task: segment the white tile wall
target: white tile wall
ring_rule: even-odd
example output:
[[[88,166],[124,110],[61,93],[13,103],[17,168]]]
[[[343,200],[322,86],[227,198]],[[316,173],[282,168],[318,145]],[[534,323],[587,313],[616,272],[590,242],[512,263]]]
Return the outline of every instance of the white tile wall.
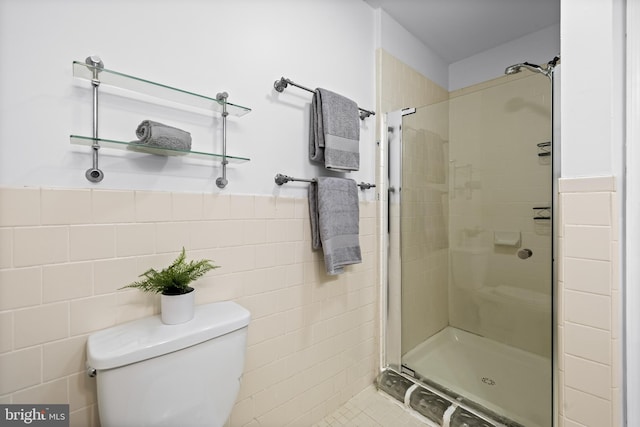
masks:
[[[619,268],[618,245],[618,211],[615,181],[612,177],[591,177],[580,179],[560,179],[561,226],[560,251],[561,257],[558,324],[560,335],[558,356],[560,383],[560,425],[566,427],[582,426],[595,427],[620,427],[622,363],[620,333],[620,294],[618,290]]]
[[[86,339],[93,331],[159,312],[159,297],[134,290],[118,290],[150,267],[160,267],[171,261],[184,245],[190,258],[208,257],[223,267],[209,273],[198,282],[197,304],[229,299],[244,305],[252,312],[243,385],[228,426],[279,425],[313,425],[373,382],[378,358],[375,216],[377,206],[372,202],[361,203],[361,242],[364,263],[350,267],[339,278],[325,275],[321,256],[310,249],[307,199],[134,191],[0,188],[0,379],[0,403],[70,403],[72,426],[99,426],[96,403],[95,380],[87,377],[84,369]]]

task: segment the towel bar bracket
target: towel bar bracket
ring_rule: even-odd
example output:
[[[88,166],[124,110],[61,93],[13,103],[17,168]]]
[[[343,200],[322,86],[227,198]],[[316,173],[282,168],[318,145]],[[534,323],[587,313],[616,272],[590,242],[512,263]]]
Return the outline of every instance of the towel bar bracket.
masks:
[[[313,178],[314,179],[308,179],[296,178],[286,175],[278,173],[274,179],[275,183],[280,186],[286,183],[294,181],[303,182],[307,182],[311,183],[313,182],[317,182],[317,179]],[[363,191],[369,189],[374,188],[377,186],[374,184],[362,182],[356,185]]]
[[[274,82],[274,88],[277,92],[281,93],[290,85],[297,87],[311,93],[315,93],[315,90],[306,87],[296,83],[289,79],[284,77],[282,77]],[[358,107],[360,120],[364,120],[366,118],[370,117],[371,115],[375,115],[375,112]]]

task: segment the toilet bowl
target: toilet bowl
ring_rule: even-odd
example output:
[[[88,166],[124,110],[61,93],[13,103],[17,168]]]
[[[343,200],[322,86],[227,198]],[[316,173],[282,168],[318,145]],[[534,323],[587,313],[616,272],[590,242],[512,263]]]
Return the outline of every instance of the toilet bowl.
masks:
[[[247,331],[250,315],[248,311],[234,302],[227,301],[197,306],[194,317],[191,321],[177,325],[167,325],[162,323],[159,316],[148,317],[123,324],[92,334],[87,341],[87,364],[90,373],[96,375],[99,416],[102,427],[152,426],[217,427],[223,426],[230,414],[239,390],[246,350]]]

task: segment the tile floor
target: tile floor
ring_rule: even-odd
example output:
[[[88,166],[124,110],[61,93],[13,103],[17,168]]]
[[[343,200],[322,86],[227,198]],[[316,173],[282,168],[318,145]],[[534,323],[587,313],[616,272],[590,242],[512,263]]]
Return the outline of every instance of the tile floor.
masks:
[[[437,427],[437,426],[419,415],[415,415],[402,407],[398,402],[376,390],[374,386],[370,386],[351,399],[344,405],[312,427]]]

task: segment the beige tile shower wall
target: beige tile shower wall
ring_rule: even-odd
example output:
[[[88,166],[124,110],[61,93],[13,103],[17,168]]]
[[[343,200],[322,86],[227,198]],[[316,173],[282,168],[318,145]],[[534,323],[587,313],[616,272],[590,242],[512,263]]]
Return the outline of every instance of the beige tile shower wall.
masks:
[[[426,143],[434,142],[432,138],[422,138],[420,143],[417,139],[405,141],[413,161],[408,175],[410,182],[425,183],[414,188],[410,196],[408,187],[403,189],[403,222],[407,227],[402,237],[402,244],[404,248],[403,269],[407,279],[403,282],[402,297],[403,302],[402,323],[425,325],[430,327],[402,328],[402,352],[404,353],[448,324],[448,297],[446,284],[448,280],[448,258],[443,247],[448,245],[446,239],[447,226],[443,216],[442,192],[429,187],[429,180],[433,181],[434,175],[446,175],[448,171],[440,162],[437,171],[430,167],[424,167],[429,160]],[[382,49],[378,49],[376,53],[377,69],[377,111],[389,112],[411,107],[420,107],[439,103],[448,99],[449,92]],[[384,182],[383,175],[387,173],[387,166],[384,161],[386,146],[382,143],[378,155],[378,173],[377,182]],[[440,128],[431,130],[445,139],[448,126],[448,114],[438,110],[440,119],[435,123]],[[425,225],[420,233],[413,233],[411,226],[415,230],[418,224]],[[400,213],[396,204],[391,214],[397,217]],[[376,118],[379,131],[382,114],[378,114]],[[385,207],[387,195],[383,193],[381,197]],[[390,242],[399,242],[397,234]],[[378,131],[378,140],[386,139],[386,134],[382,139]],[[381,233],[386,232],[386,227],[381,227]],[[391,234],[400,232],[392,229]],[[398,246],[390,249],[398,251]]]
[[[185,246],[189,257],[212,259],[223,268],[212,271],[197,283],[197,304],[231,299],[251,310],[247,356],[242,386],[229,426],[279,425],[312,425],[374,381],[378,354],[375,260],[375,203],[361,203],[360,241],[363,251],[363,264],[348,267],[346,273],[337,277],[326,276],[321,256],[310,249],[307,199],[134,191],[74,190],[25,188],[2,188],[0,194],[0,403],[70,403],[72,426],[98,426],[95,380],[87,377],[84,366],[86,337],[94,331],[159,312],[159,298],[133,290],[117,290],[148,268],[165,266]]]
[[[558,350],[560,426],[570,427],[581,426],[622,427],[622,381],[621,290],[619,286],[619,252],[618,198],[614,177],[595,177],[591,178],[561,179],[559,183],[561,212],[560,225],[560,256],[561,262],[559,275]]]
[[[376,53],[377,65],[377,111],[389,112],[411,107],[419,107],[436,103],[447,100],[449,96],[448,91],[435,83],[414,69],[382,49],[377,49]],[[380,120],[380,115],[376,115],[377,119]]]

